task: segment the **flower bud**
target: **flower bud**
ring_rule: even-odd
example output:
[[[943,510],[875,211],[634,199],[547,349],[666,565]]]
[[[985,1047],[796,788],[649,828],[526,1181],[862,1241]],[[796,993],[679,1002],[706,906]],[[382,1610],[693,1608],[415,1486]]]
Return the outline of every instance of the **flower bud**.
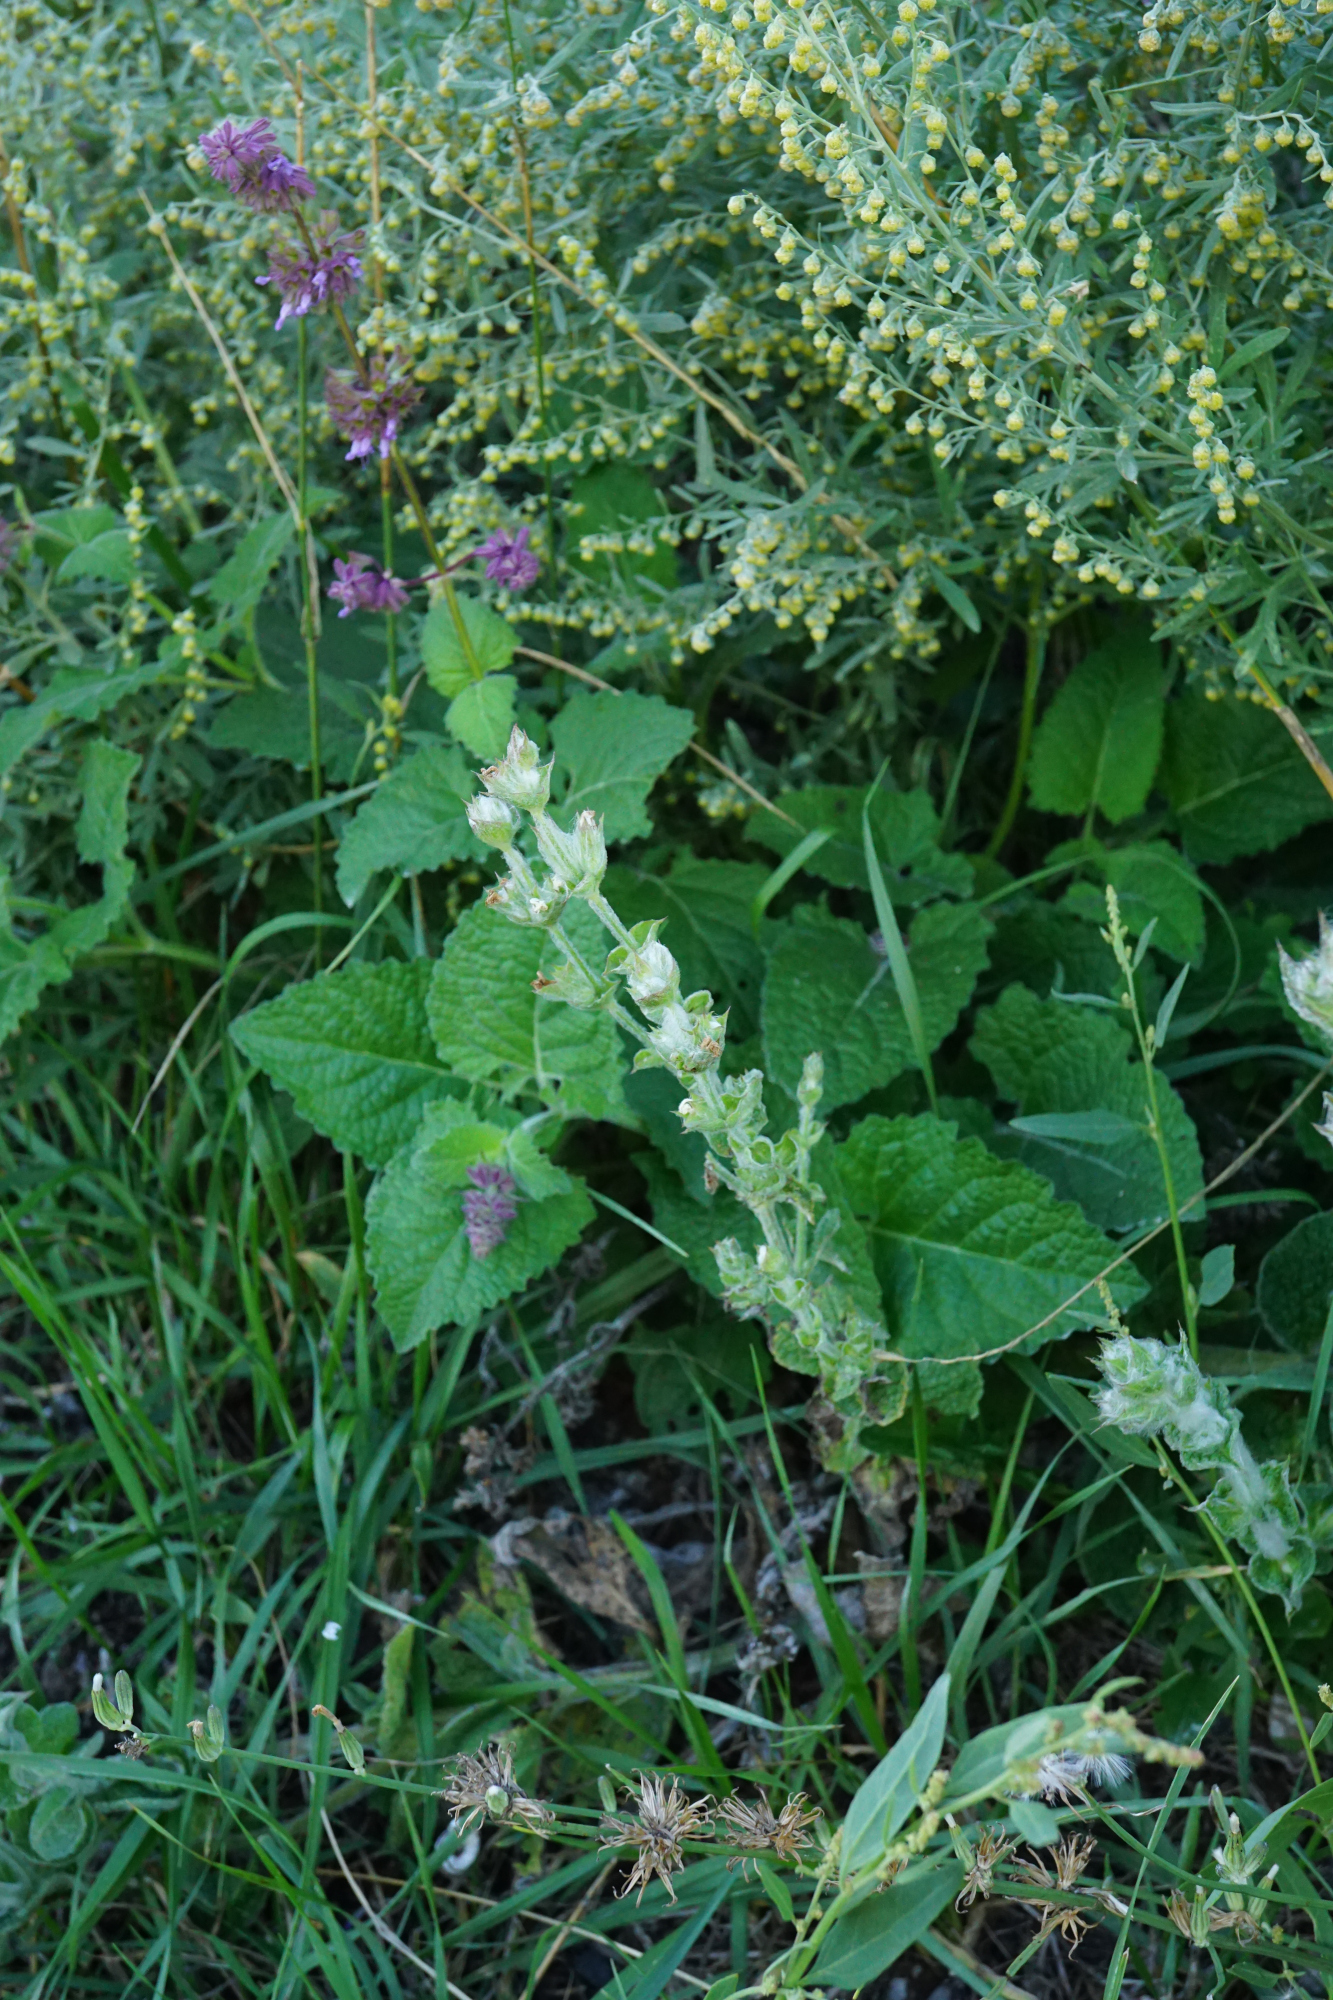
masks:
[[[625,969],[630,993],[637,1003],[647,1011],[659,1009],[675,1001],[679,993],[679,969],[670,951],[654,939],[643,946],[629,959]]]
[[[505,851],[512,846],[518,829],[521,823],[519,814],[501,798],[484,793],[467,802],[466,813],[471,828],[476,837],[486,844]]]
[[[364,1750],[358,1738],[344,1725],[339,1717],[322,1704],[317,1703],[312,1706],[312,1714],[318,1715],[330,1722],[335,1731],[339,1747],[348,1766],[358,1775],[364,1773],[366,1765]]]
[[[583,894],[599,886],[607,865],[607,853],[599,819],[590,811],[582,811],[577,817],[573,830],[567,834],[545,813],[534,816],[538,848],[548,867],[570,884],[570,893]]]
[[[543,810],[549,801],[551,765],[542,766],[536,746],[519,726],[514,725],[504,758],[500,762],[483,770],[480,775],[488,793],[508,804],[529,811]]]
[[[1283,986],[1288,1003],[1299,1016],[1315,1028],[1326,1044],[1333,1045],[1333,930],[1327,917],[1321,913],[1319,920],[1319,943],[1315,953],[1300,960],[1293,959],[1279,945],[1279,958]]]
[[[203,1762],[212,1763],[219,1760],[227,1746],[224,1719],[218,1705],[210,1703],[207,1712],[206,1721],[192,1720],[189,1725],[196,1753]]]
[[[498,1820],[507,1817],[511,1806],[511,1798],[507,1789],[500,1785],[494,1784],[486,1788],[484,1798],[486,1809],[490,1816]]]

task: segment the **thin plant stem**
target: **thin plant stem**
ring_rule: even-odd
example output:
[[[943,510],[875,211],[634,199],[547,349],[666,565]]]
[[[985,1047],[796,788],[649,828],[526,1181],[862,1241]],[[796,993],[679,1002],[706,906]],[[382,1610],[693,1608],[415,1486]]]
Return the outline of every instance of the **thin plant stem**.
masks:
[[[302,633],[305,651],[310,742],[311,796],[312,806],[319,806],[323,793],[316,630],[317,607],[312,595],[309,565],[302,564],[303,597]],[[302,541],[307,535],[308,382],[307,324],[302,316],[297,325],[298,406],[297,489]],[[316,811],[311,820],[313,847],[313,906],[316,913],[323,911],[323,816]],[[320,943],[317,935],[315,949],[318,961]]]
[[[1003,646],[1005,629],[1002,624],[984,670],[972,708],[957,759],[950,777],[941,811],[940,840],[946,846],[960,788],[967,765],[974,735],[979,722],[986,695]]]
[[[999,820],[985,850],[988,857],[998,854],[1012,827],[1021,804],[1026,777],[1035,717],[1037,695],[1044,667],[1047,642],[1047,627],[1041,615],[1040,582],[1034,580],[1029,608],[1024,681],[1015,759],[1008,792]]]
[[[509,0],[504,0],[504,20],[512,83],[517,98],[512,125],[513,146],[519,174],[531,300],[534,371],[542,439],[549,433],[544,360],[544,337],[535,240],[531,183],[517,101],[518,64]],[[553,562],[555,558],[556,538],[553,492],[549,460],[543,455],[543,477],[548,534]]]

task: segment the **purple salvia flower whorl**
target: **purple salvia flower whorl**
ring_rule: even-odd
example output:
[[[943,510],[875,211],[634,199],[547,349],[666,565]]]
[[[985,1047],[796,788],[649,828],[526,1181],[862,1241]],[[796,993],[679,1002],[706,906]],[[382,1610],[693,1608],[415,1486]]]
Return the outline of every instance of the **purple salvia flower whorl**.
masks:
[[[363,238],[361,231],[338,232],[336,214],[324,211],[311,231],[311,243],[282,244],[271,249],[269,271],[255,283],[275,286],[283,303],[275,324],[279,330],[288,318],[300,317],[349,297],[362,275],[361,252]]]
[[[485,560],[485,573],[488,578],[516,590],[522,590],[535,581],[540,571],[540,560],[528,545],[529,529],[523,525],[513,536],[498,528],[474,553],[477,558]]]
[[[389,359],[379,352],[369,357],[365,381],[330,371],[325,378],[325,404],[336,429],[349,441],[348,461],[375,455],[387,459],[402,422],[419,400],[420,390],[411,379],[409,356],[400,348]]]
[[[212,132],[200,136],[199,145],[213,177],[237,193],[246,177],[255,175],[270,154],[277,151],[277,142],[269,120],[261,118],[246,126],[237,127],[227,118]]]
[[[502,1167],[482,1162],[468,1168],[467,1173],[472,1185],[463,1195],[463,1210],[465,1229],[473,1256],[483,1260],[505,1241],[509,1224],[517,1215],[515,1180]]]
[[[289,210],[315,194],[315,186],[309,174],[282,155],[269,120],[262,118],[239,128],[226,119],[212,132],[201,136],[199,143],[213,177],[228,187],[243,203],[260,213]]]
[[[340,605],[339,617],[343,618],[357,610],[398,612],[408,603],[407,588],[403,582],[381,568],[360,552],[352,552],[346,560],[334,558],[335,581],[329,588],[327,595]]]

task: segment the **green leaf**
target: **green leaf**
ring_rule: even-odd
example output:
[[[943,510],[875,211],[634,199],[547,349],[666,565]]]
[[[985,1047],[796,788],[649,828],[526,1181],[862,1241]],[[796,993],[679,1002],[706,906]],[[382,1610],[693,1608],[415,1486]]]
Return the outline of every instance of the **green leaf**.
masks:
[[[1153,922],[1152,945],[1177,959],[1193,965],[1200,960],[1207,940],[1203,894],[1191,864],[1165,841],[1110,849],[1095,841],[1074,841],[1053,849],[1048,858],[1051,863],[1077,858],[1105,884],[1115,887],[1127,930],[1138,936]],[[1061,906],[1100,928],[1106,924],[1105,889],[1088,880],[1076,883],[1062,900]]]
[[[1011,1154],[1044,1176],[1062,1199],[1075,1201],[1100,1228],[1119,1231],[1144,1229],[1167,1215],[1168,1209],[1160,1161],[1147,1124],[1146,1090],[1131,1036],[1116,1016],[1052,999],[1043,1001],[1023,985],[1010,985],[996,1004],[980,1011],[969,1049],[990,1070],[997,1094],[1019,1106],[1021,1142],[997,1140],[996,1150]],[[1177,1201],[1188,1200],[1202,1188],[1202,1161],[1194,1127],[1175,1089],[1160,1075],[1156,1084]]]
[[[45,1792],[37,1801],[28,1824],[27,1837],[34,1854],[44,1861],[55,1863],[67,1860],[83,1845],[88,1836],[91,1824],[88,1812],[73,1793],[62,1787]]]
[[[1264,1325],[1283,1349],[1311,1355],[1319,1351],[1333,1294],[1333,1212],[1308,1216],[1291,1230],[1266,1254],[1260,1269],[1256,1302]]]
[[[1162,748],[1166,679],[1159,648],[1142,631],[1120,636],[1085,657],[1056,692],[1034,734],[1030,767],[1030,794],[1033,805],[1046,812],[1082,815],[1094,807],[1116,824],[1140,812],[1146,802]]]
[[[380,1310],[398,1351],[413,1348],[432,1331],[447,1324],[474,1325],[482,1312],[519,1292],[558,1259],[594,1217],[595,1210],[581,1182],[572,1181],[568,1191],[539,1201],[522,1200],[503,1242],[482,1260],[473,1255],[465,1231],[462,1206],[464,1173],[445,1126],[432,1134],[429,1119],[423,1141],[396,1156],[377,1182],[367,1203],[367,1258],[376,1284]]]
[[[619,865],[608,870],[603,891],[625,924],[665,917],[662,939],[680,964],[683,993],[706,987],[722,1007],[730,1010],[729,1040],[744,1040],[757,1031],[764,964],[751,919],[751,908],[768,872],[761,864],[699,859],[685,853],[675,855],[668,873],[644,873]]]
[[[825,1061],[824,1109],[855,1101],[915,1065],[912,1035],[885,961],[873,951],[866,933],[857,925],[810,906],[779,928],[769,955],[762,1010],[766,1064],[772,1078],[794,1094],[806,1054],[818,1050]],[[925,1044],[932,1052],[953,1029],[986,962],[989,922],[973,905],[940,904],[920,912],[911,927],[909,948],[920,1004]]]
[[[937,843],[939,819],[932,801],[924,789],[897,793],[880,786],[871,800],[869,816],[876,849],[895,907],[914,906],[942,896],[966,897],[972,893],[974,871],[964,855],[943,853]],[[869,889],[861,827],[867,787],[811,786],[781,794],[775,803],[795,824],[789,825],[765,808],[755,807],[747,825],[748,838],[785,857],[812,831],[828,830],[832,836],[803,864],[807,873],[836,886]]]
[[[390,870],[411,874],[426,872],[452,861],[476,858],[484,853],[469,829],[464,804],[476,788],[470,770],[457,747],[428,744],[393,770],[361,807],[344,832],[338,850],[337,887],[347,905],[356,904],[374,873]]]
[[[48,687],[30,703],[10,709],[0,716],[0,775],[12,769],[22,755],[55,723],[62,720],[90,720],[158,679],[163,670],[158,663],[106,674],[99,670],[68,668],[57,671]]]
[[[13,1712],[12,1723],[33,1753],[62,1757],[72,1749],[79,1737],[79,1715],[74,1703],[57,1702],[37,1711],[24,1702]]]
[[[1199,1304],[1209,1308],[1219,1303],[1229,1295],[1235,1284],[1235,1246],[1229,1242],[1209,1249],[1202,1258],[1199,1288]]]
[[[1333,803],[1275,715],[1255,703],[1227,696],[1210,701],[1200,686],[1190,687],[1168,706],[1162,774],[1165,789],[1190,856],[1199,863],[1218,864],[1279,846],[1311,824],[1333,817]],[[1321,743],[1326,732],[1318,727],[1313,733]]]
[[[845,1884],[864,1869],[878,1866],[889,1843],[912,1812],[938,1764],[947,1721],[950,1678],[947,1670],[938,1677],[914,1718],[874,1770],[865,1779],[852,1799],[844,1822],[840,1867],[840,1878]]]
[[[62,583],[85,576],[125,585],[133,580],[136,566],[132,543],[127,529],[119,526],[75,547],[61,562],[56,579]]]
[[[1060,1823],[1052,1811],[1038,1799],[1019,1798],[1009,1803],[1008,1818],[1021,1837],[1031,1845],[1055,1846],[1060,1835]]]
[[[285,761],[298,770],[310,767],[311,747],[308,692],[303,685],[281,688],[261,687],[231,696],[209,724],[207,738],[210,747],[242,751],[265,759]],[[360,694],[321,672],[318,711],[324,776],[348,782],[365,749],[373,702],[369,689]]]
[[[591,470],[575,481],[564,513],[570,529],[571,558],[581,572],[602,583],[622,582],[638,595],[657,601],[662,591],[673,589],[677,579],[677,557],[672,543],[655,537],[650,551],[630,548],[613,555],[600,551],[583,552],[579,544],[583,537],[628,534],[668,514],[667,503],[647,473],[639,468],[620,463]]]
[[[463,1086],[447,1072],[434,1049],[425,1004],[433,968],[426,960],[406,963],[354,964],[287,988],[281,995],[246,1014],[232,1026],[232,1035],[246,1057],[291,1095],[299,1112],[338,1147],[355,1151],[373,1165],[384,1163],[412,1138],[426,1106],[461,1093]]]
[[[550,725],[558,769],[569,774],[561,802],[568,814],[589,808],[604,817],[604,833],[609,842],[649,834],[652,829],[645,803],[654,782],[691,740],[695,723],[690,711],[669,705],[659,697],[636,694],[578,691],[565,704]]]
[[[869,1897],[835,1922],[825,1939],[809,1977],[822,1986],[856,1990],[878,1977],[915,1945],[959,1891],[965,1878],[962,1863],[951,1856],[942,1856],[931,1865],[914,1868],[910,1875]]]
[[[1093,1281],[1117,1254],[1110,1242],[1071,1205],[1055,1199],[1048,1183],[1017,1162],[998,1161],[977,1139],[958,1139],[955,1126],[924,1116],[889,1119],[873,1115],[854,1127],[838,1156],[844,1184],[869,1239],[893,1348],[913,1359],[981,1356],[1012,1341],[1024,1353],[1073,1331],[1108,1324]],[[1123,1266],[1111,1282],[1118,1304],[1129,1305],[1144,1289],[1130,1267]],[[1090,1286],[1071,1307],[1063,1302],[1086,1284]]]
[[[264,517],[249,528],[228,560],[221,565],[206,584],[206,595],[214,603],[228,608],[234,617],[254,608],[262,595],[269,576],[294,533],[294,523],[290,513],[285,511]]]
[[[123,860],[128,834],[128,791],[140,765],[138,755],[97,738],[86,749],[82,769],[82,803],[76,829],[76,845],[81,862],[103,866]]]
[[[456,696],[475,680],[448,603],[442,598],[434,604],[421,624],[420,641],[423,662],[429,684],[447,699]],[[518,634],[503,616],[480,600],[456,592],[456,601],[483,676],[504,670],[510,664],[518,643]]]
[[[495,1083],[507,1097],[531,1088],[564,1113],[631,1123],[623,1093],[624,1059],[615,1027],[606,1014],[580,1011],[559,1000],[539,998],[531,982],[563,961],[562,947],[543,932],[514,925],[481,903],[464,911],[433,971],[426,1007],[440,1058],[455,1074],[473,1081]],[[584,954],[604,958],[609,940],[584,906],[571,904],[563,921]]]
[[[453,699],[446,712],[446,724],[453,736],[479,758],[488,762],[496,761],[502,756],[514,723],[517,682],[510,676],[496,673],[478,681],[469,681]]]

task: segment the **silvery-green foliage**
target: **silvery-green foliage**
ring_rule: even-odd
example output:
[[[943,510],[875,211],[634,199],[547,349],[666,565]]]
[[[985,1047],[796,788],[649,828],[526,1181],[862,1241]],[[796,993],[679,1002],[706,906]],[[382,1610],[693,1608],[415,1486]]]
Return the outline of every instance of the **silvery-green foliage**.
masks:
[[[662,919],[625,927],[601,891],[608,858],[600,820],[589,810],[580,811],[568,832],[549,814],[550,776],[531,740],[516,726],[503,761],[481,773],[485,791],[467,807],[473,830],[502,853],[509,871],[485,900],[514,924],[544,929],[563,944],[568,959],[538,980],[540,991],[580,1009],[605,1011],[639,1044],[634,1068],[665,1068],[686,1091],[677,1111],[686,1130],[703,1134],[709,1150],[704,1182],[711,1192],[724,1185],[756,1216],[765,1239],[752,1257],[733,1237],[717,1242],[714,1251],[728,1306],[769,1326],[776,1357],[787,1367],[819,1376],[822,1393],[837,1415],[842,1435],[828,1447],[831,1463],[852,1464],[861,1456],[859,1427],[898,1414],[905,1394],[901,1366],[887,1373],[875,1356],[887,1339],[883,1326],[854,1304],[840,1281],[835,1239],[839,1222],[812,1173],[811,1159],[825,1129],[816,1118],[824,1068],[819,1054],[807,1055],[797,1091],[798,1123],[775,1141],[766,1131],[762,1071],[751,1069],[738,1077],[721,1075],[727,1019],[706,990],[682,996],[679,966],[659,937]],[[614,941],[602,969],[580,952],[560,920],[572,898],[585,902]],[[522,814],[526,814],[544,874],[517,843]]]
[[[1316,1563],[1316,1547],[1284,1461],[1258,1462],[1242,1436],[1239,1415],[1222,1385],[1205,1377],[1182,1339],[1178,1347],[1121,1333],[1103,1343],[1099,1363],[1105,1380],[1095,1397],[1102,1421],[1135,1436],[1159,1436],[1191,1471],[1215,1471],[1219,1477],[1203,1506],[1218,1531],[1249,1554],[1249,1574],[1258,1588],[1281,1596],[1289,1612],[1296,1608]]]

